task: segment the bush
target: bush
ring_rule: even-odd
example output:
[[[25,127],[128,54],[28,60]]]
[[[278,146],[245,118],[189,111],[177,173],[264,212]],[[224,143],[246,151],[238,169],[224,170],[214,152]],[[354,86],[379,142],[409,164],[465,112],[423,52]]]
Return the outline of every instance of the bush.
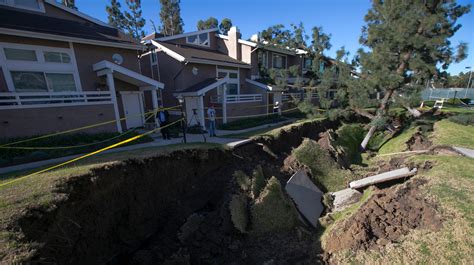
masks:
[[[234,172],[233,176],[241,189],[241,190],[246,192],[249,191],[250,187],[251,187],[252,183],[251,179],[242,171],[239,170],[239,171]]]
[[[119,133],[102,133],[88,134],[84,133],[70,134],[64,134],[17,144],[12,146],[19,147],[58,147],[71,146],[88,145],[83,147],[76,147],[64,149],[50,149],[46,150],[38,149],[31,149],[27,150],[23,149],[0,149],[0,167],[42,160],[94,151],[119,142],[137,135],[137,132],[133,131],[119,136]],[[152,137],[146,136],[124,145],[121,146],[124,146],[153,141]],[[33,138],[35,137],[24,137],[5,140],[0,140],[0,145],[11,143],[27,139]]]
[[[298,148],[294,149],[292,153],[299,162],[310,168],[313,180],[320,189],[324,191],[336,191],[345,187],[347,173],[339,168],[335,161],[331,157],[328,152],[320,148],[317,142],[306,138]]]
[[[245,233],[248,225],[248,219],[247,200],[247,196],[244,194],[241,194],[237,195],[233,195],[231,200],[229,204],[230,213],[231,215],[231,219],[236,229],[238,229],[240,232]]]
[[[359,124],[345,124],[336,131],[337,137],[335,144],[342,147],[347,155],[347,157],[351,163],[360,164],[362,160],[360,149],[360,145],[363,140],[365,136],[366,132],[363,127]]]
[[[285,118],[281,117],[276,114],[270,114],[267,116],[257,117],[251,118],[241,119],[223,124],[219,125],[218,128],[224,130],[238,130],[250,128],[262,125],[281,121],[285,120]]]
[[[448,120],[463,125],[474,125],[474,114],[466,113],[462,113],[464,114],[460,114],[453,116],[449,117]]]
[[[263,234],[273,232],[288,230],[292,229],[297,223],[298,218],[296,210],[291,202],[286,197],[282,190],[280,183],[274,176],[269,181],[260,195],[251,208],[252,220],[252,232],[256,234]]]
[[[252,184],[251,186],[252,196],[253,198],[257,198],[262,190],[265,186],[266,183],[265,178],[262,167],[259,165],[253,172]]]

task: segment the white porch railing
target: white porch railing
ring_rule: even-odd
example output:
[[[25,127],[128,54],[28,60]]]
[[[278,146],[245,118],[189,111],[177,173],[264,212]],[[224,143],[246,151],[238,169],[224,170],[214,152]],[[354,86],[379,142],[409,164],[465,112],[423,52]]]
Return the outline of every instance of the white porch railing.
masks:
[[[262,94],[240,94],[238,95],[227,95],[227,103],[236,103],[255,102],[259,102],[263,101],[263,97]],[[211,102],[214,103],[222,103],[222,96],[212,96],[211,98]]]
[[[112,103],[112,94],[108,91],[87,91],[85,92],[10,92],[0,93],[0,109],[9,109],[30,108],[53,107],[65,106],[86,105],[108,104]]]

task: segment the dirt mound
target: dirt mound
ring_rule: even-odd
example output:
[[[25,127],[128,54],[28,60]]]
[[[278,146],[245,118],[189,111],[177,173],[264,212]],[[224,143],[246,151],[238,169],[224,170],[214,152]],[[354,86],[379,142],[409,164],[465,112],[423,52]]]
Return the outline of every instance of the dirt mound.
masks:
[[[422,197],[419,191],[419,186],[425,184],[427,180],[419,179],[414,179],[400,186],[396,186],[389,189],[377,191],[359,210],[358,212],[334,229],[327,241],[324,249],[330,253],[345,249],[358,250],[378,249],[392,242],[396,242],[402,236],[408,234],[411,229],[427,229],[438,231],[442,226],[441,220],[437,214],[436,205]]]
[[[408,150],[413,151],[422,150],[426,150],[430,148],[432,144],[433,143],[426,138],[422,133],[423,132],[416,132],[408,141],[407,140]]]

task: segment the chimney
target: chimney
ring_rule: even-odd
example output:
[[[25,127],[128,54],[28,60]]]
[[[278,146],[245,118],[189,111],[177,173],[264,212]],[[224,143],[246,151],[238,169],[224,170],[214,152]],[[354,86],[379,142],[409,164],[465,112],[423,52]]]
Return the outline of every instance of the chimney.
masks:
[[[238,42],[241,36],[239,29],[233,25],[228,32],[228,41],[229,39],[228,48],[229,56],[235,59],[240,60],[241,60],[241,53],[240,46]]]

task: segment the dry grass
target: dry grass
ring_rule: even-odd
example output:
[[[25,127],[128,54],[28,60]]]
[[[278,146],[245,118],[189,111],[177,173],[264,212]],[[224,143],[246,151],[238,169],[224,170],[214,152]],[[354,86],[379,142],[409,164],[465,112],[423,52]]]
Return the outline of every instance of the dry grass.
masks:
[[[428,184],[421,187],[421,191],[428,197],[438,202],[440,206],[439,211],[444,221],[442,230],[438,232],[423,230],[413,230],[407,235],[401,238],[398,243],[389,245],[381,252],[376,251],[360,252],[355,253],[348,251],[339,252],[332,257],[331,261],[340,264],[348,263],[359,264],[458,264],[472,264],[472,257],[474,257],[474,194],[471,190],[474,190],[474,166],[472,159],[455,156],[432,156],[424,155],[411,158],[415,162],[434,161],[435,165],[431,170],[418,174],[429,180]]]

